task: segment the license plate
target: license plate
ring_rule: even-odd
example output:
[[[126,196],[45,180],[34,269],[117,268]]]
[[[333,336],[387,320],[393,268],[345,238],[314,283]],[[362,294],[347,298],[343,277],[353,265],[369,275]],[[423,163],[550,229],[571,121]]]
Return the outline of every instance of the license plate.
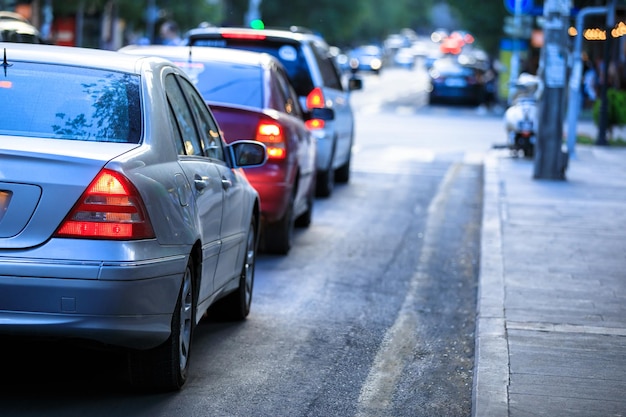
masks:
[[[465,80],[464,79],[454,78],[447,78],[445,82],[446,86],[453,87],[464,87],[467,85]]]
[[[8,205],[10,201],[12,193],[8,191],[0,191],[0,220],[2,219],[6,211],[7,211]]]
[[[531,121],[525,121],[527,120],[519,122],[518,126],[518,130],[521,131],[532,131],[533,127],[533,122]]]

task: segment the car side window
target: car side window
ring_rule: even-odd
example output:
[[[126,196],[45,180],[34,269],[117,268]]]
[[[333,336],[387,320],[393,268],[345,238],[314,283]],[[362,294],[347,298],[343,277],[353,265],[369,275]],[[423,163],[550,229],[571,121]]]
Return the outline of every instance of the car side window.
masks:
[[[323,80],[324,86],[338,90],[343,90],[340,75],[334,63],[334,60],[329,51],[324,48],[321,45],[311,44],[313,53],[318,64]]]
[[[302,112],[299,103],[298,99],[297,94],[294,89],[290,82],[286,73],[282,68],[277,68],[276,72],[278,76],[276,78],[277,84],[281,91],[281,93],[284,98],[284,108],[285,112],[294,116],[302,118]]]
[[[199,133],[205,156],[224,161],[224,154],[223,143],[218,126],[211,114],[204,100],[196,91],[192,85],[182,78],[180,80],[182,88],[187,94],[191,101],[190,105],[193,112],[198,123]]]
[[[171,104],[168,99],[168,107],[169,111],[168,114],[170,121],[172,127],[175,145],[178,155],[185,155],[186,153],[184,145],[184,141],[175,112]]]
[[[183,143],[182,149],[184,150],[183,154],[188,155],[203,156],[203,148],[195,127],[192,114],[183,93],[180,88],[173,74],[168,74],[165,79],[165,88],[168,101],[172,109],[175,120],[182,137]],[[180,146],[178,148],[180,153]]]
[[[287,99],[284,93],[284,91],[281,87],[278,75],[275,71],[269,71],[272,75],[270,78],[270,99],[268,103],[269,107],[285,113],[289,113],[288,108],[286,101]]]

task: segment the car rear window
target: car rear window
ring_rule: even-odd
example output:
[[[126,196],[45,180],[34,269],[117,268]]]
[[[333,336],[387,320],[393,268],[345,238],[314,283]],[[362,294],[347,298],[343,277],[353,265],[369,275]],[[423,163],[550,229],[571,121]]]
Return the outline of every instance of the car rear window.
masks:
[[[263,52],[273,56],[279,60],[285,68],[290,80],[293,85],[296,92],[299,96],[307,96],[314,87],[314,86],[304,53],[300,47],[296,44],[267,39],[262,39],[256,40],[233,38],[223,39],[206,39],[197,38],[193,39],[193,46],[226,47],[236,49],[247,50],[257,52]]]
[[[17,136],[104,142],[137,143],[141,140],[141,117],[139,76],[129,74],[78,67],[12,61],[6,69],[6,76],[0,78],[0,134]]]
[[[188,74],[206,101],[234,104],[259,108],[263,108],[262,83],[263,74],[261,67],[220,62],[185,62],[173,61]]]

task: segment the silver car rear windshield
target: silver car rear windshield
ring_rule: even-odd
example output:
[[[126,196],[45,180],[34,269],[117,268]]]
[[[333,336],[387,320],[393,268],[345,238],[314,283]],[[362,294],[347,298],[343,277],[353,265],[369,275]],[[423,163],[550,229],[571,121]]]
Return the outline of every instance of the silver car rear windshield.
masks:
[[[129,74],[78,67],[22,62],[13,62],[6,70],[6,74],[0,74],[0,135],[105,142],[128,143],[139,143],[141,136],[141,114],[139,84],[139,76]]]

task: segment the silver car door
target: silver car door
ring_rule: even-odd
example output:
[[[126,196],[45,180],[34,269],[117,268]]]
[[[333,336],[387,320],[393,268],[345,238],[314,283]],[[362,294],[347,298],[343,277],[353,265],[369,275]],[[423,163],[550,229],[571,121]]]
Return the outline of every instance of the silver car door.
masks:
[[[213,294],[216,289],[213,284],[221,250],[221,229],[223,190],[220,174],[212,160],[204,155],[203,145],[189,103],[189,97],[180,87],[173,74],[169,74],[166,78],[166,90],[173,120],[180,134],[179,160],[190,186],[192,198],[189,204],[195,204],[197,223],[201,240],[202,254],[202,277],[199,292],[198,302],[201,303]]]
[[[220,231],[221,239],[221,250],[214,280],[214,287],[217,292],[222,287],[231,279],[240,275],[241,269],[241,259],[245,246],[249,223],[249,204],[243,200],[246,196],[244,180],[232,170],[225,160],[224,142],[220,134],[219,128],[204,100],[188,82],[180,83],[191,99],[191,106],[199,128],[199,134],[203,144],[205,155],[214,162],[214,167],[219,173],[219,180],[223,191],[223,206]]]

